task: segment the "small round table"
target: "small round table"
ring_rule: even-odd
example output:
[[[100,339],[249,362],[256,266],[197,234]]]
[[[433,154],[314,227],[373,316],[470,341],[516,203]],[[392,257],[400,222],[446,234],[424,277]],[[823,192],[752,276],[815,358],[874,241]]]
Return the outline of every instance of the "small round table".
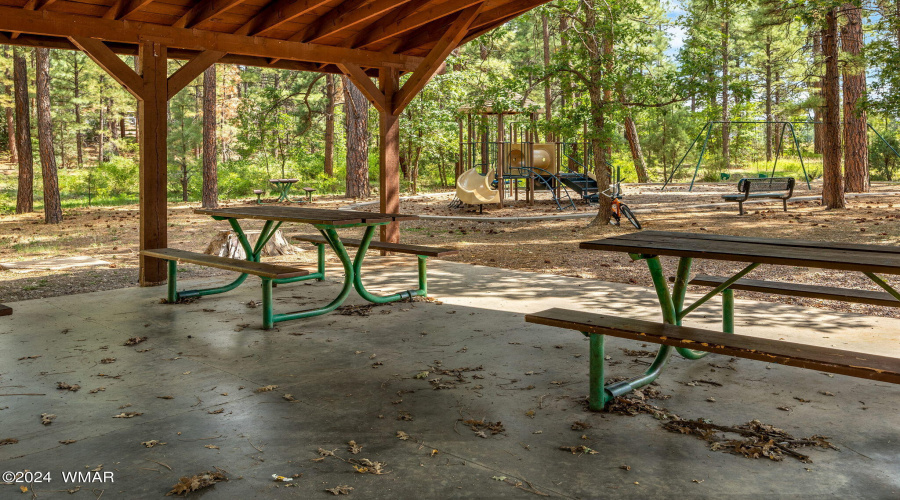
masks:
[[[269,182],[276,186],[280,191],[280,195],[276,202],[286,201],[290,202],[288,195],[288,191],[293,184],[299,182],[299,179],[270,179]]]

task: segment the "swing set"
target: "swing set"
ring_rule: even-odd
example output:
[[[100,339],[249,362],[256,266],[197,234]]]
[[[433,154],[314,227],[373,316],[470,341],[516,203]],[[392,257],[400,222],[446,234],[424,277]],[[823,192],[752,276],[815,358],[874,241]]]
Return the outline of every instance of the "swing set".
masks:
[[[811,183],[806,168],[802,150],[794,126],[796,124],[810,125],[815,123],[813,122],[769,121],[708,121],[693,140],[690,146],[677,165],[666,180],[662,188],[663,191],[670,184],[690,153],[701,138],[705,135],[694,170],[689,189],[692,192],[700,166],[707,151],[711,135],[715,125],[731,124],[738,125],[773,125],[780,126],[780,131],[775,148],[776,153],[770,176],[774,177],[783,146],[785,133],[789,130],[791,139],[799,158],[800,164],[808,189],[811,189]]]

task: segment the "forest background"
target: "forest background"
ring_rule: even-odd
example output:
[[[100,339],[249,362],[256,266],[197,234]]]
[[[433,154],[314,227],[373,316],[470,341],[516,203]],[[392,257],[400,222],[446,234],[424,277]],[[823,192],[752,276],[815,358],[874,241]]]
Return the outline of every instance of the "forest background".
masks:
[[[446,66],[404,112],[401,119],[401,172],[403,189],[411,193],[452,188],[470,127],[476,140],[496,141],[496,119],[477,114],[478,110],[506,111],[507,140],[529,136],[537,142],[561,142],[569,157],[565,168],[594,171],[599,179],[608,179],[610,165],[621,170],[624,181],[662,182],[680,162],[694,140],[700,139],[675,179],[690,179],[707,123],[713,122],[698,179],[712,181],[769,171],[777,155],[779,173],[800,175],[798,146],[811,177],[823,177],[826,206],[843,207],[843,191],[866,191],[870,180],[895,180],[900,165],[897,118],[900,106],[900,0],[833,1],[829,0],[554,0],[465,45],[451,55]],[[217,64],[168,102],[170,201],[199,201],[212,206],[219,199],[251,198],[254,189],[270,189],[268,179],[292,177],[321,192],[359,198],[371,195],[378,179],[377,118],[360,92],[341,76]],[[0,213],[44,211],[47,223],[59,221],[64,207],[125,204],[137,201],[138,179],[134,99],[81,52],[5,46],[0,51],[0,154],[7,174],[0,177]],[[797,144],[777,124],[736,122],[794,122]],[[170,73],[182,63],[171,61]]]

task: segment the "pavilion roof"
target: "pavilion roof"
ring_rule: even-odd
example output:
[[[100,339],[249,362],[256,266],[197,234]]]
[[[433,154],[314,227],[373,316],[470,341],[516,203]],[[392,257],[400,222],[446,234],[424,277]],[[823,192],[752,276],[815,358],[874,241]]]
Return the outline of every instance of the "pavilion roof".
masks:
[[[403,72],[414,71],[459,17],[475,12],[462,37],[453,43],[458,46],[549,0],[0,0],[0,43],[75,49],[70,37],[97,38],[118,54],[135,54],[141,41],[157,41],[167,46],[169,57],[188,59],[206,50],[226,53],[220,62],[339,73],[339,64],[352,64],[373,75],[378,67],[393,67]]]

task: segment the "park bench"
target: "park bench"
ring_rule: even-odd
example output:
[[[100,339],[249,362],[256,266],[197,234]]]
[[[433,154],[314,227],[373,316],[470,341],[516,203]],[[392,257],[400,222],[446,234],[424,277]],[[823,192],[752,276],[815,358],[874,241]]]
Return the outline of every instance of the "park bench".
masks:
[[[411,295],[425,296],[427,292],[427,284],[426,261],[429,256],[439,258],[458,254],[458,250],[453,249],[432,247],[375,241],[370,241],[368,249],[397,253],[416,255],[418,259],[419,281],[419,290],[405,292]],[[315,244],[319,249],[319,269],[324,268],[324,248],[329,242],[321,235],[293,235],[290,239]],[[360,247],[362,241],[358,239],[342,239],[341,243],[347,247]],[[362,294],[366,294],[361,282],[357,282],[357,289]]]
[[[264,324],[268,324],[266,316],[272,314],[272,292],[273,280],[289,279],[309,275],[308,271],[288,266],[215,256],[206,254],[170,248],[142,250],[141,255],[168,261],[168,286],[167,301],[173,304],[181,299],[197,297],[204,295],[201,291],[177,291],[177,263],[187,263],[226,270],[260,277],[262,281],[262,301],[264,320]]]
[[[555,308],[525,316],[525,322],[579,331],[591,338],[592,345],[598,341],[601,347],[596,350],[592,348],[590,360],[591,394],[595,392],[597,383],[602,389],[604,363],[603,336],[607,335],[639,341],[762,361],[891,383],[900,384],[900,359],[823,347],[721,332],[704,329]],[[613,383],[605,389],[614,394],[618,391]]]
[[[728,286],[732,290],[740,290],[782,295],[832,300],[888,307],[900,307],[900,300],[886,292],[849,289],[834,287],[745,279],[741,279]],[[698,275],[687,284],[715,288],[726,282],[729,278],[706,275]]]
[[[0,304],[0,316],[7,316],[12,314],[13,313],[13,309],[9,307],[2,304]]]
[[[749,199],[780,199],[783,203],[783,208],[786,213],[787,209],[787,200],[792,196],[795,183],[795,178],[786,177],[782,178],[743,178],[737,183],[738,190],[738,194],[725,194],[721,197],[727,201],[739,203],[739,214],[744,215],[743,204]]]

